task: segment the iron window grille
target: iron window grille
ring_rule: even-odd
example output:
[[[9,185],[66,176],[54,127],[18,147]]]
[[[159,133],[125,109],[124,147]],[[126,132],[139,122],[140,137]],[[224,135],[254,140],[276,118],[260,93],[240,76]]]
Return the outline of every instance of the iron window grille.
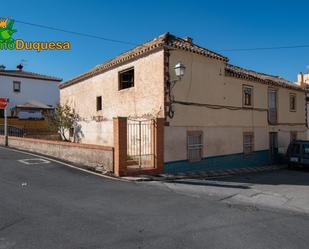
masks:
[[[243,153],[246,154],[250,154],[254,152],[254,136],[253,132],[245,132],[243,135]]]
[[[188,131],[187,138],[187,146],[188,160],[191,162],[196,162],[202,160],[203,154],[203,135],[202,131]]]

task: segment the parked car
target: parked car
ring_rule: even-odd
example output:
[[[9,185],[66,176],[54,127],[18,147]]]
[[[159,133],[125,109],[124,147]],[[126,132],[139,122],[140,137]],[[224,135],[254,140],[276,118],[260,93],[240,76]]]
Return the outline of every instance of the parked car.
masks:
[[[295,140],[290,143],[290,144],[287,151],[287,158],[289,166],[300,166],[309,167],[309,141],[305,140]]]

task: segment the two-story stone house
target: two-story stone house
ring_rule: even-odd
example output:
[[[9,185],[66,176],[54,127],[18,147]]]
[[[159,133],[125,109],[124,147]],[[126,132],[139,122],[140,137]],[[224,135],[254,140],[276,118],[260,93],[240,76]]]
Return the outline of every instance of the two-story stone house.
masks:
[[[66,103],[73,107],[81,117],[80,126],[82,133],[80,142],[113,146],[113,118],[119,116],[135,119],[149,119],[157,117],[165,119],[164,138],[164,172],[178,172],[247,167],[256,167],[274,162],[278,151],[284,151],[292,139],[304,137],[307,129],[305,119],[305,92],[303,88],[280,77],[259,73],[228,64],[228,58],[224,56],[194,44],[191,38],[182,38],[166,33],[111,60],[79,76],[60,85],[60,93],[61,103]],[[174,67],[180,64],[185,66],[185,74],[180,78],[176,77]]]

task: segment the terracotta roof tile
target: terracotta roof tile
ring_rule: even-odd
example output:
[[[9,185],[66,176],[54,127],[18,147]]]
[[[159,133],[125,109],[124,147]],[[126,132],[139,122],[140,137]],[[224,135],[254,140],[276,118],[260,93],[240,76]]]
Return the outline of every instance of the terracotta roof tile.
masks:
[[[241,78],[248,80],[259,82],[266,84],[275,86],[279,86],[297,90],[304,90],[304,88],[279,76],[269,75],[270,74],[261,73],[251,70],[242,68],[234,65],[228,64],[227,65],[225,69],[225,74],[232,77]]]
[[[99,74],[127,61],[129,61],[144,54],[148,53],[156,49],[165,48],[173,48],[180,49],[194,53],[200,54],[211,58],[227,62],[228,58],[224,56],[212,51],[198,46],[184,39],[175,36],[169,33],[166,33],[154,39],[136,47],[108,61],[103,64],[97,66],[87,72],[80,75],[60,85],[60,88],[63,88]]]
[[[6,76],[15,77],[28,78],[35,79],[53,81],[60,82],[63,80],[60,78],[39,74],[36,73],[18,70],[0,70],[0,76]]]

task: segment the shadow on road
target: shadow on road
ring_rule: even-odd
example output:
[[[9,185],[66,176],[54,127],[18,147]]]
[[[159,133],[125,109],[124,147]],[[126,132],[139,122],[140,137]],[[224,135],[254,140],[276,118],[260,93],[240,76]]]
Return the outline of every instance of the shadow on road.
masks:
[[[232,188],[245,189],[249,189],[250,187],[245,185],[231,184],[223,183],[221,184],[216,182],[206,181],[200,182],[202,181],[194,181],[177,180],[177,184],[191,185],[198,186],[204,186],[217,187]]]
[[[217,182],[224,182],[224,184],[229,183],[244,184],[253,184],[276,185],[298,185],[309,186],[309,169],[299,168],[287,169],[273,171],[254,173],[245,175],[231,176],[217,178],[211,179],[216,181],[217,186],[223,186]],[[228,185],[233,187],[236,185]]]

